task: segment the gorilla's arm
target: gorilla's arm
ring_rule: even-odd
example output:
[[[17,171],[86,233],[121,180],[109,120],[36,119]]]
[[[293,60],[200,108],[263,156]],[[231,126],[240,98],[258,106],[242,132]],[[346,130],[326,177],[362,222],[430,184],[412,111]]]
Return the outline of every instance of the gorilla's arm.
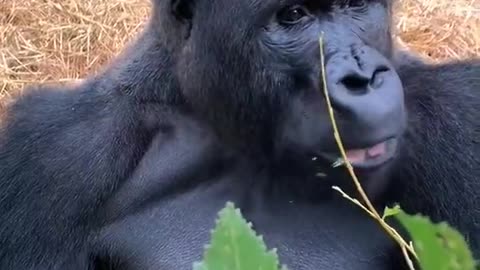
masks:
[[[18,100],[6,114],[5,126],[1,134],[0,163],[0,214],[2,221],[0,227],[0,239],[5,240],[2,244],[0,258],[9,258],[1,261],[1,268],[16,269],[15,265],[29,265],[33,262],[49,267],[65,258],[62,254],[81,253],[87,230],[96,222],[91,217],[100,201],[115,188],[119,181],[127,176],[143,153],[151,135],[146,131],[134,105],[119,97],[115,97],[113,93],[103,93],[93,85],[84,85],[82,90],[66,90],[62,92],[54,89],[37,89]]]
[[[95,77],[89,78],[75,89],[57,89],[45,87],[27,91],[25,95],[17,100],[4,115],[0,135],[0,238],[2,242],[0,250],[0,269],[24,269],[28,266],[37,269],[55,269],[56,265],[63,269],[87,269],[81,265],[86,255],[85,245],[89,233],[103,222],[96,214],[103,201],[108,198],[125,179],[129,177],[148,148],[153,137],[164,130],[173,120],[160,96],[168,92],[171,86],[167,59],[146,32],[136,44],[102,73]],[[162,89],[154,88],[152,83],[163,85]],[[166,140],[172,138],[164,136]]]
[[[427,214],[437,221],[445,220],[462,231],[466,233],[478,258],[480,254],[480,111],[480,60],[472,60],[467,62],[451,63],[435,65],[412,65],[402,67],[399,72],[405,87],[407,103],[410,121],[406,139],[406,154],[395,177],[393,190],[402,194],[401,203],[406,210]]]

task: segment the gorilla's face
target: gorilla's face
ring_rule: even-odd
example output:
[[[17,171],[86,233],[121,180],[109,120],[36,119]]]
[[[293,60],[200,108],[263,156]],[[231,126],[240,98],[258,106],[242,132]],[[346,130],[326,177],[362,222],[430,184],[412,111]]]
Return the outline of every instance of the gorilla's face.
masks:
[[[262,151],[280,172],[296,170],[308,175],[326,177],[337,174],[332,164],[340,157],[323,92],[322,71],[319,39],[322,34],[325,60],[326,82],[338,127],[349,159],[365,181],[371,178],[383,177],[386,166],[396,156],[397,141],[405,129],[406,118],[402,85],[396,72],[389,61],[392,54],[390,26],[390,3],[383,0],[303,0],[219,1],[196,1],[194,6],[189,6],[188,34],[183,47],[179,49],[182,90],[193,108],[204,115],[228,143],[236,144],[249,151]]]

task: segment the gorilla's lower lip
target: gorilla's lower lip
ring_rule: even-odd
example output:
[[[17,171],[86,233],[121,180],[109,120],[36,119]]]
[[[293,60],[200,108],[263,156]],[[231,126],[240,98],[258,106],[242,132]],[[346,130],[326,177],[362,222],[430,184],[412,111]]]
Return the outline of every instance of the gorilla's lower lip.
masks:
[[[363,169],[371,169],[382,165],[391,160],[395,155],[397,148],[398,142],[397,138],[393,137],[380,142],[374,145],[368,146],[358,149],[345,149],[347,158],[351,164],[354,168]],[[318,156],[326,160],[332,164],[332,165],[336,163],[340,160],[343,160],[340,154],[332,153],[320,153]],[[312,158],[316,160],[317,157]]]

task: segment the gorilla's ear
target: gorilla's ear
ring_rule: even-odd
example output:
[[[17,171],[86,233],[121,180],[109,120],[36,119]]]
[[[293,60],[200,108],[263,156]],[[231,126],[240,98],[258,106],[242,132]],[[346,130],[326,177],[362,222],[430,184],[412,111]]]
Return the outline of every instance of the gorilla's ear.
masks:
[[[190,22],[193,16],[194,6],[196,0],[170,0],[171,2],[171,10],[173,15],[179,20],[183,22]]]

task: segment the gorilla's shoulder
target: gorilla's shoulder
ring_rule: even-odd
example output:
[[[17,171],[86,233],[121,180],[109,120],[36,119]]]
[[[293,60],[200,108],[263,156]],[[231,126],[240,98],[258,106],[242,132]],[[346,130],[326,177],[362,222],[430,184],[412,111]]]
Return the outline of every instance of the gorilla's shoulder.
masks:
[[[480,104],[480,59],[471,59],[460,61],[449,61],[432,64],[410,65],[404,65],[399,68],[399,73],[405,86],[406,95],[412,94],[426,96],[437,101],[439,106],[442,103],[453,105],[458,102],[469,104],[473,102]]]
[[[5,130],[12,132],[21,132],[25,134],[45,136],[49,134],[37,134],[46,129],[50,134],[66,126],[70,126],[93,117],[98,117],[101,112],[109,109],[110,98],[106,94],[102,94],[96,89],[94,85],[81,83],[73,85],[40,85],[28,87],[21,93],[14,97],[12,101],[8,104],[3,112],[2,121],[8,126]]]

